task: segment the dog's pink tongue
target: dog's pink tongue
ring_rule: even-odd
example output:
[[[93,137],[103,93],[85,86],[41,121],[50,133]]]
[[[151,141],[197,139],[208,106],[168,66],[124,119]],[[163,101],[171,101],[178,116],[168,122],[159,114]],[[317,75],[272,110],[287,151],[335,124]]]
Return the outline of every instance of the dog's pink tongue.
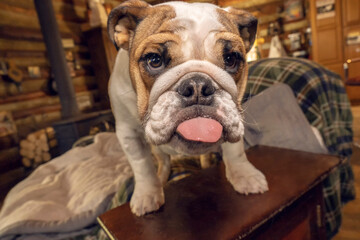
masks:
[[[187,140],[203,142],[210,143],[214,143],[218,141],[221,137],[223,128],[221,124],[213,119],[198,117],[199,118],[194,118],[183,122],[178,126],[177,131],[179,133]]]

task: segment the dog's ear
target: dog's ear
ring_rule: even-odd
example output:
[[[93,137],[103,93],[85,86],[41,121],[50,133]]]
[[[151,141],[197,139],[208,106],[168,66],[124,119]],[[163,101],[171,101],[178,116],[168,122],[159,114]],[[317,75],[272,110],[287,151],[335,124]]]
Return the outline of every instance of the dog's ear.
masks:
[[[134,31],[138,23],[145,18],[147,9],[151,6],[145,2],[138,0],[130,0],[121,4],[110,12],[108,19],[108,30],[109,36],[112,41],[117,49],[122,48],[128,50],[131,40],[134,35]]]
[[[225,9],[225,10],[232,15],[232,20],[237,24],[240,35],[241,36],[243,40],[245,45],[246,51],[247,52],[251,49],[255,41],[256,37],[258,21],[252,14],[246,11],[229,7]]]

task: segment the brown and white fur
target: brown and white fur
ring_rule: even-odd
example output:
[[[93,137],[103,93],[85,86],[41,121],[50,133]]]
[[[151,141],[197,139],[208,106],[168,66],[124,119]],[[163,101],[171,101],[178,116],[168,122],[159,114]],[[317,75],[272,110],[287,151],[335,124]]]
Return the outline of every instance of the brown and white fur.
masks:
[[[257,26],[257,20],[247,12],[230,8],[223,9],[211,4],[199,3],[170,2],[153,6],[138,0],[131,0],[120,5],[110,13],[108,23],[109,36],[119,50],[109,85],[109,92],[112,108],[116,121],[116,133],[134,173],[135,181],[135,188],[130,204],[133,213],[140,216],[158,209],[165,203],[162,183],[166,182],[170,169],[170,154],[199,155],[222,150],[227,178],[237,192],[246,194],[264,192],[268,190],[266,179],[247,159],[243,145],[244,126],[242,120],[240,104],[246,84],[247,74],[246,54],[254,42]],[[223,127],[221,139],[215,143],[193,142],[183,138],[175,131],[181,122],[196,117],[210,118],[219,122]],[[163,162],[160,176],[157,176],[152,157],[152,151],[159,161]],[[184,89],[184,84],[190,84],[195,93],[189,97],[178,89]],[[161,57],[161,66],[154,67],[150,58],[154,53]],[[198,91],[204,84],[212,90],[206,95]],[[225,63],[224,56],[231,56]],[[235,58],[235,64],[230,65]]]

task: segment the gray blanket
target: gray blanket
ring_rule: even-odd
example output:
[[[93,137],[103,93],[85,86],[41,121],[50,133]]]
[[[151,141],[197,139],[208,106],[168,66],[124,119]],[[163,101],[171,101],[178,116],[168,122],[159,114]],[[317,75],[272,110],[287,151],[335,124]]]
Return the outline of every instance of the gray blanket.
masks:
[[[287,84],[279,83],[270,87],[264,91],[248,100],[243,106],[245,131],[245,140],[246,148],[256,145],[264,145],[291,149],[317,153],[327,153],[327,150],[322,141],[320,134],[318,135],[317,129],[312,127],[304,115],[297,102],[291,89]]]

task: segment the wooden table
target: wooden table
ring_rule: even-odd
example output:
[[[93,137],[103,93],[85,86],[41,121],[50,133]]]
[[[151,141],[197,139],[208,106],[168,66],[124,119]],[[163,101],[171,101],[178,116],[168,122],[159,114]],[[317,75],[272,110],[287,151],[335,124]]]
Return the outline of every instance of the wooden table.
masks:
[[[249,160],[266,175],[270,190],[266,193],[246,196],[236,193],[226,179],[223,164],[202,171],[184,179],[167,185],[165,189],[165,205],[157,212],[140,217],[136,217],[131,213],[129,204],[122,205],[105,213],[99,217],[98,221],[112,239],[151,239],[158,240],[179,239],[183,240],[220,239],[273,239],[325,239],[325,232],[323,212],[324,208],[322,189],[322,180],[341,163],[338,157],[262,146],[257,146],[248,150],[247,155]]]

